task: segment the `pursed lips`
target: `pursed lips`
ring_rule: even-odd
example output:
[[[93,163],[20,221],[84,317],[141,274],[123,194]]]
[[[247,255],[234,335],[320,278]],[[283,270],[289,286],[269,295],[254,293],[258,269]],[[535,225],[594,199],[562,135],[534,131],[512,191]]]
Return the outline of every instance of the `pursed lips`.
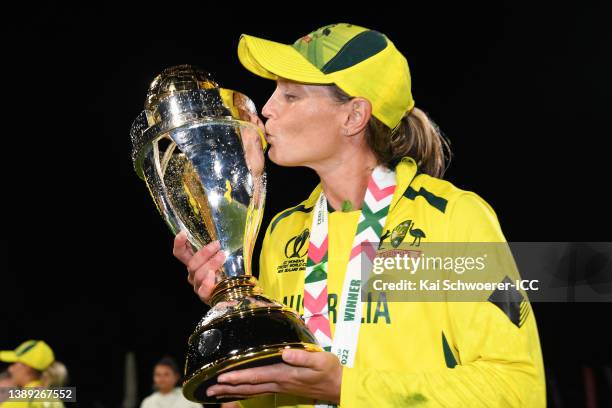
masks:
[[[268,143],[271,143],[271,139],[272,140],[274,136],[266,131],[265,134],[265,138]]]

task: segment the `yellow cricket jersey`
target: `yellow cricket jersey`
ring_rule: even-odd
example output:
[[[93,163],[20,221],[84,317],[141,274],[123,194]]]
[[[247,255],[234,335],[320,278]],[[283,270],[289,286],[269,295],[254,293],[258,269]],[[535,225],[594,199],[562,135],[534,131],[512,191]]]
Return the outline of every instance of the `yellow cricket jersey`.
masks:
[[[385,292],[369,292],[362,300],[362,321],[354,367],[343,367],[340,407],[546,407],[544,368],[535,317],[528,301],[524,301],[520,310],[512,310],[513,304],[500,305],[489,302],[389,302]],[[395,168],[397,185],[383,234],[383,243],[389,239],[389,230],[410,219],[416,228],[403,239],[405,244],[418,244],[417,240],[436,242],[506,242],[493,209],[475,193],[459,189],[446,181],[418,173],[416,164],[412,158],[406,157]],[[275,216],[267,229],[262,246],[259,281],[266,294],[303,313],[304,277],[308,245],[308,231],[311,227],[314,205],[320,193],[320,184],[304,202]],[[329,214],[328,299],[332,337],[335,329],[343,281],[360,211],[343,212],[335,211]],[[259,407],[312,406],[312,400],[278,393],[241,401],[243,407]]]

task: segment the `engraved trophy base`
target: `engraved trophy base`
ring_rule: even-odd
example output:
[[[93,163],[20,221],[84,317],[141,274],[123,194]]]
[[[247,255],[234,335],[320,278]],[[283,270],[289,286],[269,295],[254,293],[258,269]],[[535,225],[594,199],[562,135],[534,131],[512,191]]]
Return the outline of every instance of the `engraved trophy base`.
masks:
[[[293,348],[311,351],[323,351],[296,312],[261,295],[261,290],[257,287],[255,278],[251,276],[242,276],[225,280],[218,285],[212,297],[213,307],[201,321],[189,339],[183,393],[186,398],[192,401],[202,403],[216,403],[234,401],[243,398],[219,398],[206,396],[207,388],[217,383],[218,375],[230,371],[272,364],[282,361],[281,354],[284,348]]]

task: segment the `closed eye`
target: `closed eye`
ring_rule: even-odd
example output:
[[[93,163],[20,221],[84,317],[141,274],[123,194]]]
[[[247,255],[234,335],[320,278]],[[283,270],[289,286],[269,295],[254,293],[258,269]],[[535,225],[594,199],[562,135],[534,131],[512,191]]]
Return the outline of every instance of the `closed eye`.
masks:
[[[293,101],[297,99],[298,97],[296,95],[285,93],[284,95],[286,100],[289,101]]]

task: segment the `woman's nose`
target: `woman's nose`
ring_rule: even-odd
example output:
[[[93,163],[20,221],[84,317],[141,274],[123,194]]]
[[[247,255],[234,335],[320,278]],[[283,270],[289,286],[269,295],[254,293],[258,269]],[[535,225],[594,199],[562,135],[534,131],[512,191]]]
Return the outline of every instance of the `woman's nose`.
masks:
[[[273,106],[272,97],[270,97],[262,109],[262,115],[266,118],[268,119],[272,117],[273,115]]]

